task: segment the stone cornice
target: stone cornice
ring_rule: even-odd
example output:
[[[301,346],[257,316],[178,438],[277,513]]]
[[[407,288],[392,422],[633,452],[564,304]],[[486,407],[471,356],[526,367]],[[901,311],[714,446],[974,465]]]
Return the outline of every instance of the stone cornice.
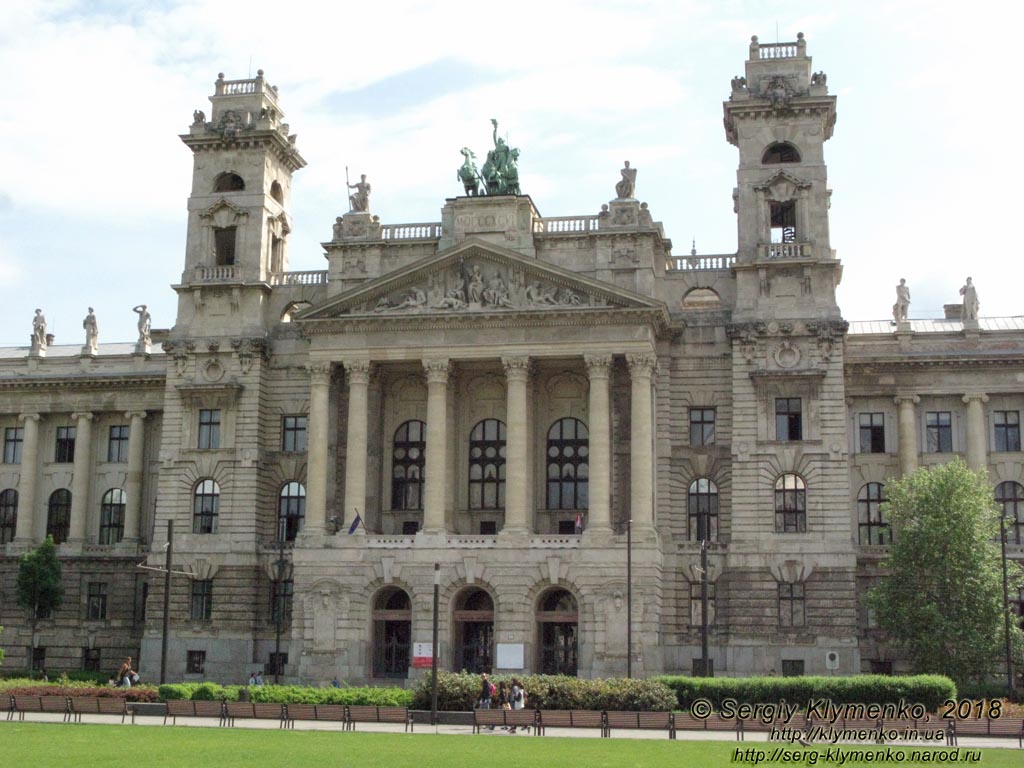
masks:
[[[848,346],[844,362],[846,374],[859,373],[859,369],[871,369],[869,373],[890,372],[911,368],[965,368],[976,369],[980,367],[997,368],[1013,367],[1018,368],[1024,366],[1024,354],[1018,351],[1005,357],[987,357],[971,356],[970,351],[952,352],[950,357],[930,357],[914,358],[905,356],[858,358]]]
[[[4,377],[0,378],[0,390],[8,391],[21,389],[32,390],[48,389],[77,390],[148,388],[164,388],[166,380],[166,372],[161,371],[150,374],[128,373],[122,375],[72,374],[52,376],[34,376]]]
[[[277,130],[269,129],[260,130],[242,130],[229,139],[225,139],[221,134],[211,131],[197,135],[187,134],[178,136],[194,153],[206,151],[221,151],[229,149],[268,149],[293,172],[306,166],[306,162],[295,147],[284,134]]]

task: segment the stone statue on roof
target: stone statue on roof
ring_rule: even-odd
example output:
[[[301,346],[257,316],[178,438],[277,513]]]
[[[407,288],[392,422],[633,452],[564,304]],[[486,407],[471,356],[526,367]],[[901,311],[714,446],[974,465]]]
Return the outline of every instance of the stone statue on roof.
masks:
[[[86,333],[86,338],[83,353],[94,355],[98,353],[98,323],[93,308],[89,306],[87,315],[83,321],[83,327]]]
[[[476,156],[467,148],[461,149],[465,161],[458,171],[458,178],[463,182],[467,195],[481,194],[490,195],[521,195],[517,164],[520,153],[519,148],[511,148],[504,139],[497,134],[498,120],[492,119],[492,137],[494,148],[488,151],[486,159],[478,174],[472,159]],[[482,188],[477,187],[478,181],[482,182]]]
[[[45,350],[47,346],[46,329],[46,320],[41,309],[37,308],[34,315],[32,325],[32,346],[41,350]]]
[[[624,164],[624,168],[620,171],[621,179],[615,186],[617,199],[633,199],[635,196],[635,189],[637,169],[630,167],[630,163],[627,159]]]
[[[897,300],[893,308],[894,320],[898,323],[907,321],[910,302],[910,290],[906,283],[905,279],[901,278],[898,286],[896,286]]]
[[[962,317],[962,321],[977,321],[980,304],[975,286],[973,285],[971,277],[967,277],[965,285],[959,291],[960,295],[963,296]]]

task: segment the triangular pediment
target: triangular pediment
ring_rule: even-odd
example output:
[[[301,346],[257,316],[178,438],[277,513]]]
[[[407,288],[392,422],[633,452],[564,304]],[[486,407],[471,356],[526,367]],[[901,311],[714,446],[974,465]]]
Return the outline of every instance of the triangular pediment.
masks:
[[[200,218],[212,218],[222,209],[227,211],[235,216],[241,216],[248,215],[248,213],[226,199],[222,197],[207,208],[199,213]]]
[[[295,317],[296,322],[355,318],[468,317],[501,313],[584,312],[591,310],[649,310],[668,319],[667,307],[661,302],[526,256],[485,241],[471,238],[450,248],[359,286],[310,308]]]
[[[797,190],[806,189],[812,186],[811,182],[797,177],[785,170],[780,169],[762,182],[754,185],[754,190],[764,191],[769,198],[781,202],[791,199],[796,195]]]

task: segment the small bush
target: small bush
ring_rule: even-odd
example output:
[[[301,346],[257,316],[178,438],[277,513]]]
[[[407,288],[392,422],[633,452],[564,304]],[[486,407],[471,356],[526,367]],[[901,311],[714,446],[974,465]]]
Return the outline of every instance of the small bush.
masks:
[[[811,698],[827,698],[837,704],[850,703],[896,703],[900,701],[923,704],[930,712],[935,712],[946,699],[957,699],[956,685],[948,678],[936,675],[900,676],[868,675],[858,675],[847,677],[817,677],[809,676],[793,677],[705,678],[682,676],[665,676],[657,678],[675,692],[678,708],[686,710],[694,700],[701,698],[710,700],[716,708],[720,707],[723,699],[729,698],[744,703],[774,703],[783,699],[805,705]]]

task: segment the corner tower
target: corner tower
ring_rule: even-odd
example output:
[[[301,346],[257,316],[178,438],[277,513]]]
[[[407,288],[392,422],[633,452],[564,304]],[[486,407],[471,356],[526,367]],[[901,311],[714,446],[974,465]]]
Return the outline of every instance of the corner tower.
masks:
[[[222,72],[215,83],[210,120],[198,109],[188,133],[180,137],[194,154],[193,182],[188,204],[189,212],[185,267],[178,290],[179,306],[176,330],[203,335],[257,332],[277,320],[263,315],[273,275],[288,270],[287,239],[291,229],[289,209],[292,174],[307,164],[298,152],[278,101],[277,88],[267,84],[260,69],[255,79],[226,81]]]
[[[738,222],[737,286],[738,294],[736,320],[797,318],[811,316],[839,318],[834,292],[842,270],[830,245],[828,220],[829,196],[823,146],[831,136],[836,118],[836,98],[829,95],[824,72],[812,73],[812,59],[806,55],[806,42],[801,32],[794,43],[761,44],[752,36],[744,76],[733,78],[730,99],[724,103],[724,122],[727,140],[739,149],[738,185],[734,193]]]

